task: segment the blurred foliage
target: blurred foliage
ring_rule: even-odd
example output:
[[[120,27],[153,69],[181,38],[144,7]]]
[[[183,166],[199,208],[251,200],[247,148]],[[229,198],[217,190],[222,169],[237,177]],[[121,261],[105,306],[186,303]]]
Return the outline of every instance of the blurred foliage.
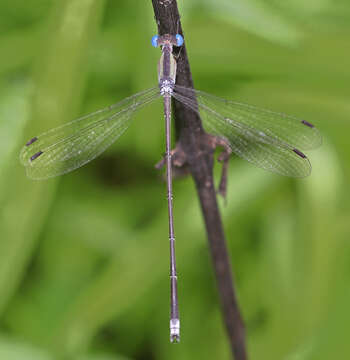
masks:
[[[164,151],[164,134],[160,103],[142,110],[127,133],[103,155],[78,171],[46,182],[35,182],[27,179],[17,159],[20,148],[31,137],[51,127],[155,85],[159,52],[150,46],[150,38],[156,32],[151,1],[35,0],[2,0],[0,4],[0,151],[0,309],[1,313],[0,359],[58,359],[97,360],[142,359],[230,359],[229,349],[222,323],[216,288],[195,189],[190,178],[176,180],[174,187],[182,340],[179,346],[170,345],[168,339],[168,251],[165,185],[153,167]],[[229,248],[232,258],[240,303],[246,323],[250,358],[262,360],[347,359],[350,355],[349,333],[350,323],[348,279],[350,275],[349,142],[349,65],[350,3],[344,0],[248,0],[194,0],[179,3],[194,80],[198,89],[306,118],[317,125],[324,135],[324,144],[319,150],[308,153],[313,165],[313,173],[308,179],[294,180],[267,173],[235,158],[231,162],[227,207],[220,199]],[[216,179],[221,168],[216,166]]]

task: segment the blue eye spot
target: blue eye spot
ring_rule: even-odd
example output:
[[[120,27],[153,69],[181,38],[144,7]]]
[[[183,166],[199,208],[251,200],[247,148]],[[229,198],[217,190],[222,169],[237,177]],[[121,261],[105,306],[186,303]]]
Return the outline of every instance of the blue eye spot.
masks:
[[[183,37],[179,34],[176,34],[177,46],[179,47],[183,45],[184,41]]]
[[[158,47],[158,40],[159,36],[158,35],[154,35],[151,40],[152,46],[157,47]]]

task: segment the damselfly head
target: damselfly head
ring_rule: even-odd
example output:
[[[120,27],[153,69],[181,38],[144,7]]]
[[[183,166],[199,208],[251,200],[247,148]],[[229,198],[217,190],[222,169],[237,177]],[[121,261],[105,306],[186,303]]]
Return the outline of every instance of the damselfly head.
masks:
[[[164,34],[166,35],[159,36],[157,35],[153,36],[151,42],[153,47],[163,46],[167,44],[170,45],[179,47],[183,45],[184,41],[183,37],[179,34],[174,35]]]

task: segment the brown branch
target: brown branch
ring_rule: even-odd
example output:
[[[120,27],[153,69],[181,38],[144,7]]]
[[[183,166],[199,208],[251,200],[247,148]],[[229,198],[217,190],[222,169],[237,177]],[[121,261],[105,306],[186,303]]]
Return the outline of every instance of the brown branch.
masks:
[[[230,261],[228,253],[221,219],[216,198],[216,193],[213,181],[213,154],[217,144],[213,142],[214,137],[206,133],[203,128],[198,114],[179,102],[174,101],[174,114],[178,145],[186,156],[186,162],[195,183],[200,202],[205,224],[221,302],[224,320],[235,360],[247,360],[247,354],[245,344],[245,332],[233,284]],[[159,35],[179,33],[183,35],[176,0],[152,0]],[[185,45],[181,49],[177,48],[173,51],[177,57],[177,74],[176,83],[193,89],[193,83]]]

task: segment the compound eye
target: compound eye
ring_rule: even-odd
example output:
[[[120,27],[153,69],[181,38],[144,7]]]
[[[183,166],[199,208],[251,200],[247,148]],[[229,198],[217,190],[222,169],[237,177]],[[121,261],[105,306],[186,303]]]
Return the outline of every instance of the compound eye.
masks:
[[[177,46],[179,47],[183,45],[184,41],[183,37],[179,34],[176,34],[176,36]]]
[[[152,46],[157,47],[158,47],[158,40],[159,36],[158,35],[154,35],[151,40]]]

